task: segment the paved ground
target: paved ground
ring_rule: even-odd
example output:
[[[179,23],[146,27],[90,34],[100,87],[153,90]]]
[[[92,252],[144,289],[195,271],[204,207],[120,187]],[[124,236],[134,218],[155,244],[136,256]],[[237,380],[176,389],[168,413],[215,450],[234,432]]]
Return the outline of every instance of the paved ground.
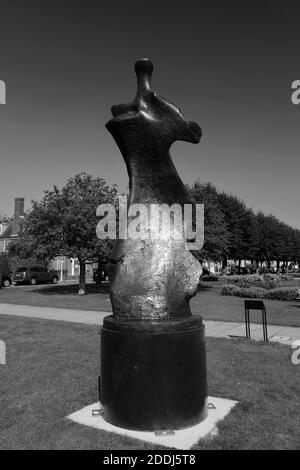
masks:
[[[80,323],[95,325],[102,325],[103,319],[106,315],[111,315],[111,312],[102,312],[44,307],[37,307],[0,303],[0,315],[10,315],[34,318]],[[242,323],[215,321],[205,321],[206,331],[206,336],[213,337],[245,336],[245,325]],[[296,340],[300,340],[300,328],[283,326],[268,325],[268,334],[270,341],[274,341],[287,344],[291,344]],[[251,324],[251,338],[255,340],[263,340],[262,325],[258,324]]]
[[[88,324],[95,325],[101,325],[103,321],[104,316],[112,314],[109,312],[100,312],[84,310],[78,310],[58,308],[29,306],[13,304],[0,303],[0,314],[11,315],[44,319]]]

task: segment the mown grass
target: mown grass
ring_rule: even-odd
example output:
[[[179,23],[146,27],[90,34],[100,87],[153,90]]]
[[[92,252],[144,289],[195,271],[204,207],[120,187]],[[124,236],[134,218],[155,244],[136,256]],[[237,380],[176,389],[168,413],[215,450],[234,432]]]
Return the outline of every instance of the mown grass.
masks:
[[[238,297],[221,295],[221,286],[212,286],[207,284],[202,286],[197,296],[191,300],[192,311],[197,314],[201,314],[204,319],[209,320],[236,322],[244,322],[244,299]],[[300,327],[300,301],[288,302],[263,299],[264,303],[266,307],[268,324],[289,326],[296,327]],[[260,311],[251,311],[251,323],[262,323],[262,316]]]
[[[0,316],[0,339],[6,341],[7,353],[7,365],[0,365],[0,449],[103,449],[107,450],[126,449],[154,449],[158,447],[139,441],[79,425],[67,420],[66,416],[86,405],[98,401],[97,380],[99,372],[99,336],[97,327],[69,323]],[[207,351],[209,394],[239,401],[239,403],[219,426],[219,435],[199,442],[194,449],[299,449],[300,438],[299,421],[300,400],[299,389],[299,367],[292,364],[290,347],[278,344],[266,344],[247,341],[208,338]]]
[[[22,286],[12,286],[8,288],[2,288],[0,291],[0,303],[6,303],[46,307],[75,309],[80,310],[111,311],[111,305],[109,297],[109,287],[105,285],[99,287],[94,283],[87,284],[87,295],[81,296],[78,295],[78,284],[74,283],[67,283],[65,284],[52,285]]]

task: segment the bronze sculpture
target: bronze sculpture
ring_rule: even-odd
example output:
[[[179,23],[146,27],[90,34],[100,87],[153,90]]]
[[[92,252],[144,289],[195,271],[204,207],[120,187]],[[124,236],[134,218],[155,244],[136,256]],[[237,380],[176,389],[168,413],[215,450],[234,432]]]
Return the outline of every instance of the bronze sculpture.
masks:
[[[152,239],[148,228],[148,236],[143,239],[133,239],[118,240],[112,257],[116,264],[111,286],[111,297],[113,316],[106,317],[102,331],[100,394],[105,419],[122,427],[150,430],[185,427],[205,419],[207,394],[204,331],[201,317],[192,317],[189,300],[196,293],[201,272],[201,265],[186,248],[186,239],[168,238]],[[201,137],[201,130],[198,124],[186,120],[176,106],[156,94],[151,88],[152,64],[149,59],[140,59],[135,65],[138,85],[137,94],[133,102],[112,107],[113,118],[105,125],[113,136],[125,160],[129,177],[129,205],[141,203],[150,209],[151,205],[194,204],[193,199],[179,177],[169,153],[170,147],[177,139],[197,144]]]

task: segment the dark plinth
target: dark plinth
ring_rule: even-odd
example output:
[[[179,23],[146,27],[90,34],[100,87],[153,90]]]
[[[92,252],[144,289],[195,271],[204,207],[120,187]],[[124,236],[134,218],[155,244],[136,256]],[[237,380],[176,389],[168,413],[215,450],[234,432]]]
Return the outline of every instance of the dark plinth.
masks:
[[[207,417],[207,389],[204,327],[199,319],[191,317],[182,321],[172,321],[171,331],[166,331],[163,324],[159,326],[157,322],[143,322],[139,324],[132,322],[124,322],[120,325],[111,317],[107,317],[101,332],[101,358],[100,399],[104,412],[103,416],[105,420],[116,426],[129,429],[151,431],[169,429],[178,429],[188,427],[198,423]]]

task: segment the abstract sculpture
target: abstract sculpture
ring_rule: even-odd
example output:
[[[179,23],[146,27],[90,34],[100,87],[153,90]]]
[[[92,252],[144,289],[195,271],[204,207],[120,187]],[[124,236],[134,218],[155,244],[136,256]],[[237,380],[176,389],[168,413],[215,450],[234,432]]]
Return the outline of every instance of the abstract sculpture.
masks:
[[[196,294],[201,272],[200,264],[187,249],[185,238],[151,238],[149,228],[149,236],[142,239],[125,239],[117,241],[112,257],[116,264],[111,285],[111,301],[114,315],[105,318],[101,336],[101,360],[100,397],[103,407],[104,419],[120,427],[145,430],[179,429],[196,423],[206,418],[207,394],[204,328],[201,317],[191,315],[189,299]],[[150,210],[151,205],[194,204],[193,199],[179,177],[169,153],[170,146],[177,140],[198,143],[201,136],[201,130],[198,124],[186,120],[178,108],[154,92],[151,87],[153,65],[149,59],[141,59],[135,64],[138,86],[137,94],[132,103],[112,106],[113,118],[105,125],[114,138],[125,160],[129,177],[129,206],[136,203],[143,204]],[[183,226],[178,229],[185,231]]]

